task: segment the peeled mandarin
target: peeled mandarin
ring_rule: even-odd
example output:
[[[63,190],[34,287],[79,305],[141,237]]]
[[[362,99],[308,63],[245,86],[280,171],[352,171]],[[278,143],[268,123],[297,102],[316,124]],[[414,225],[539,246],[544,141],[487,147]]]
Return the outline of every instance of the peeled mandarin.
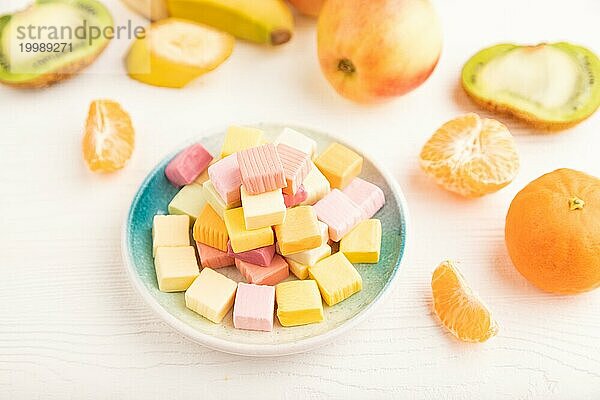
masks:
[[[123,168],[131,156],[134,148],[134,131],[129,114],[116,102],[109,100],[96,100],[91,103],[85,129],[82,147],[84,159],[90,169],[95,172],[112,172]]]
[[[477,114],[471,113],[452,120],[440,127],[426,143],[423,148],[420,155],[420,167],[441,186],[448,190],[466,197],[479,197],[499,190],[510,183],[516,175],[520,165],[519,158],[513,136],[505,125],[493,119],[481,118]]]

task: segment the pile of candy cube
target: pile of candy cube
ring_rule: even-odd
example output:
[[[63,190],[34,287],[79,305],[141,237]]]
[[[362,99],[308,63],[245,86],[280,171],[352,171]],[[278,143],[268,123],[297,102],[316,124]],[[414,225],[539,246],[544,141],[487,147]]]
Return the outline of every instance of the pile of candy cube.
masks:
[[[316,155],[317,145],[314,140],[292,129],[285,128],[273,143],[268,143],[260,129],[232,125],[227,132],[218,161],[199,143],[180,152],[165,168],[166,178],[180,190],[168,206],[169,215],[154,215],[152,232],[154,261],[159,289],[164,292],[185,292],[185,303],[188,308],[215,323],[220,323],[233,306],[233,325],[239,329],[269,331],[273,329],[274,309],[282,326],[294,326],[320,322],[324,318],[322,300],[330,307],[361,291],[363,282],[353,263],[379,263],[381,242],[381,222],[372,218],[385,204],[384,192],[377,186],[358,177],[362,170],[363,158],[350,149],[338,143],[332,143],[320,154]],[[220,268],[235,266],[247,282],[237,282],[218,272]],[[190,227],[197,248],[190,244]]]

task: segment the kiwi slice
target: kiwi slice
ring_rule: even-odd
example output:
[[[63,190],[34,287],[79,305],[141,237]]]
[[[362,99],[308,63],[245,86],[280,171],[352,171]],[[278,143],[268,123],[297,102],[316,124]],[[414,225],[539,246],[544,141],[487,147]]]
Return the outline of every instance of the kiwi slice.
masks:
[[[33,88],[44,87],[73,76],[93,62],[102,52],[110,41],[110,31],[113,27],[112,16],[102,4],[95,0],[37,0],[32,6],[20,12],[0,17],[0,82],[14,87]]]
[[[544,43],[533,46],[522,46],[511,44],[501,44],[484,49],[473,56],[465,65],[462,72],[462,85],[467,94],[475,101],[487,109],[511,114],[543,129],[562,129],[575,125],[593,114],[600,105],[600,61],[596,55],[588,49],[568,43],[563,42],[550,44]]]

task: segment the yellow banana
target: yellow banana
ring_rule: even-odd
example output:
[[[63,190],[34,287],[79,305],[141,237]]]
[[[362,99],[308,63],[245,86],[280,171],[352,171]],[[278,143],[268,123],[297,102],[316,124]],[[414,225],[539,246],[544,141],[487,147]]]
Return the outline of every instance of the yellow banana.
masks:
[[[168,10],[171,16],[188,19],[209,25],[221,30],[228,32],[239,38],[259,43],[278,45],[289,41],[292,35],[294,26],[293,16],[287,4],[282,0],[167,0]]]

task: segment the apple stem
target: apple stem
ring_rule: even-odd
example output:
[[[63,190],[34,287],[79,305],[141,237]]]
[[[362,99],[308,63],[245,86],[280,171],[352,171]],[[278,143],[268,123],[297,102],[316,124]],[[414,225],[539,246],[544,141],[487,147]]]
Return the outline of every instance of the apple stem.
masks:
[[[339,70],[347,74],[351,74],[355,72],[357,70],[356,69],[353,63],[348,59],[344,58],[339,61],[338,66],[338,70]]]

